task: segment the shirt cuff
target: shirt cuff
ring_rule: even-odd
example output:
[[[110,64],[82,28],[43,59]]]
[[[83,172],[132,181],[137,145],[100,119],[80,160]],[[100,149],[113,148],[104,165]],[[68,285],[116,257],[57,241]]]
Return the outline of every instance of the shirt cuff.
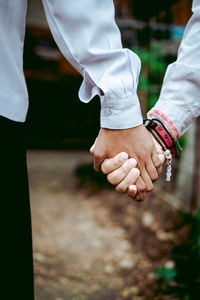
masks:
[[[100,116],[101,124],[101,128],[114,129],[126,129],[138,126],[142,124],[143,124],[143,120],[140,107],[139,101],[137,95],[137,94],[121,99],[107,99],[103,96],[100,97],[101,101],[101,112]]]

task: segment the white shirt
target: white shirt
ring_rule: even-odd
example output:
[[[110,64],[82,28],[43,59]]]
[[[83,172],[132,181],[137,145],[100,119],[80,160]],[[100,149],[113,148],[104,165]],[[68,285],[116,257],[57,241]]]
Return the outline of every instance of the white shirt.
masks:
[[[127,49],[122,49],[120,33],[114,19],[114,9],[113,0],[43,0],[46,17],[54,38],[64,56],[83,76],[83,81],[79,91],[79,96],[82,101],[88,103],[95,95],[99,95],[101,100],[101,127],[115,129],[120,129],[133,127],[142,123],[142,119],[140,107],[136,92],[140,67],[140,60],[133,52]],[[0,0],[0,110],[0,114],[10,119],[22,122],[25,120],[28,107],[28,95],[23,72],[23,50],[26,10],[26,0]],[[67,99],[67,89],[66,92],[66,101],[71,101]],[[103,90],[104,97],[101,95]]]
[[[159,99],[155,106],[155,108],[160,110],[166,114],[175,124],[180,134],[184,133],[195,118],[200,115],[200,0],[194,0],[192,8],[193,14],[187,25],[180,45],[176,62],[175,62],[168,66],[165,76]]]

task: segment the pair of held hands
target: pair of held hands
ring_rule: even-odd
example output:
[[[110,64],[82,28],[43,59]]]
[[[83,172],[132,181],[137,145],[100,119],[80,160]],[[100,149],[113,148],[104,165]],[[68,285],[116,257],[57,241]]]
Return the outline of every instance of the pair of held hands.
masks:
[[[137,201],[142,201],[145,199],[146,193],[152,191],[153,187],[153,182],[158,178],[162,171],[162,165],[165,161],[165,157],[162,148],[145,127],[144,125],[140,125],[134,128],[117,130],[107,129],[101,129],[94,144],[90,150],[94,157],[94,169],[98,172],[102,171],[106,175],[109,182],[115,186],[118,193],[126,193]]]

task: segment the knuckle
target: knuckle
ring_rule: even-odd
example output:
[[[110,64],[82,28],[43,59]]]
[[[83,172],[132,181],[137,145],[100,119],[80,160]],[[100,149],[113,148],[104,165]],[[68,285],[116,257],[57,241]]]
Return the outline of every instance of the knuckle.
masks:
[[[146,183],[145,185],[144,181],[140,180],[139,182],[139,180],[136,182],[136,186],[137,188],[138,194],[143,193],[147,192],[146,191]],[[142,178],[138,178],[140,179]]]
[[[151,192],[153,189],[154,188],[153,184],[152,184],[148,186],[146,190],[147,192]]]
[[[155,173],[155,175],[154,173],[152,177],[151,175],[151,180],[154,181],[156,181],[158,178],[158,174]]]
[[[99,168],[96,166],[93,167],[96,172],[100,172]]]
[[[145,194],[139,194],[141,193],[137,194],[137,195],[135,199],[137,202],[143,202],[145,199]]]
[[[104,163],[101,165],[101,169],[102,173],[107,174],[107,168]]]
[[[140,175],[140,170],[137,168],[135,168],[135,174],[138,178]]]
[[[121,169],[122,171],[126,171],[129,167],[129,163],[130,161],[129,158],[126,162],[121,165]]]
[[[101,153],[97,152],[94,152],[94,158],[98,160],[102,158],[103,157]]]
[[[137,160],[134,158],[133,157],[129,158],[128,162],[129,160],[129,165],[131,165],[131,167],[135,167],[137,164]]]
[[[129,171],[129,170],[126,164],[125,164],[123,165],[122,165],[120,169],[121,175],[123,177],[125,177]]]
[[[140,173],[138,169],[137,168],[133,168],[135,169],[132,169],[129,173],[127,177],[127,184],[132,184],[136,181],[139,176]]]
[[[156,169],[162,168],[161,167],[162,165],[160,161],[158,161],[154,163]]]
[[[116,191],[121,194],[125,193],[127,191],[121,186],[116,186]]]
[[[108,174],[107,177],[108,182],[112,184],[112,185],[116,185],[117,183],[116,177],[111,174]]]
[[[146,190],[146,186],[142,185],[138,187],[138,193],[140,194],[141,193],[145,193],[147,189]]]

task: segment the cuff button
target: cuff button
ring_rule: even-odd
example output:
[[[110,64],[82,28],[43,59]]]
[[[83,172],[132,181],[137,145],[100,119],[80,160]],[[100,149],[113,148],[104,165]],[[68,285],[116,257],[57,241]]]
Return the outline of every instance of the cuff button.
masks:
[[[110,116],[112,113],[113,112],[109,109],[105,109],[104,112],[104,116]]]

